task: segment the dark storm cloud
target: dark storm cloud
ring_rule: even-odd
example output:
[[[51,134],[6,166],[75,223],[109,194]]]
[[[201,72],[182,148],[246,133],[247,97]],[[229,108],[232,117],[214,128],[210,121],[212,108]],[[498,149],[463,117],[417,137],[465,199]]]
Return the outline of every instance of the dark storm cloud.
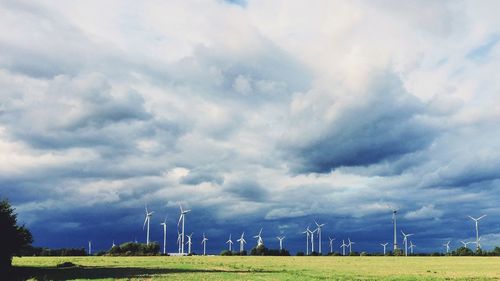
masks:
[[[378,163],[382,161],[396,161],[400,156],[423,149],[431,143],[437,133],[434,129],[421,120],[420,116],[426,114],[424,104],[403,89],[400,79],[393,75],[382,75],[375,78],[373,83],[368,87],[369,94],[361,96],[362,100],[347,109],[340,109],[340,117],[331,123],[327,123],[319,136],[302,145],[291,145],[287,147],[291,162],[291,167],[294,172],[305,173],[315,172],[320,173],[327,173],[339,167],[346,166],[365,166]],[[315,121],[311,117],[311,122]]]

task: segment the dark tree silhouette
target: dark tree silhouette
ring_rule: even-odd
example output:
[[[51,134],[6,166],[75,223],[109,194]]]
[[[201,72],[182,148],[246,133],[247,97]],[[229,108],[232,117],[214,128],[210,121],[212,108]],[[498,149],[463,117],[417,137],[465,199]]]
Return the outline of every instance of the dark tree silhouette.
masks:
[[[17,226],[17,216],[10,204],[7,200],[1,200],[0,203],[0,272],[6,272],[10,269],[12,262],[12,257],[15,255],[20,255],[22,248],[30,245],[33,241],[32,235],[28,229],[23,226]]]

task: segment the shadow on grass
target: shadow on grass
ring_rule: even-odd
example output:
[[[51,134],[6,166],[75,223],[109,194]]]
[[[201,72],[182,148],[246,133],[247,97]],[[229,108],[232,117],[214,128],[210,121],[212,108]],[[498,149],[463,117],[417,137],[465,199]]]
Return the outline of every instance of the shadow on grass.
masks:
[[[66,268],[44,267],[14,267],[12,272],[11,281],[24,280],[35,278],[38,280],[61,280],[84,279],[126,278],[143,277],[158,275],[165,275],[177,273],[272,273],[276,271],[228,270],[206,269],[178,269],[156,268],[122,267],[90,267],[76,266],[77,267]]]

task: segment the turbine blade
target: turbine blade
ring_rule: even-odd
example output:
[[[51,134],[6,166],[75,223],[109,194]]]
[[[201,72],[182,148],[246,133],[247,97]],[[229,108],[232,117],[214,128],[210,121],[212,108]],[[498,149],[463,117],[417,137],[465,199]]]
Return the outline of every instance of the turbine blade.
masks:
[[[483,215],[476,220],[479,220],[487,216],[488,215]]]

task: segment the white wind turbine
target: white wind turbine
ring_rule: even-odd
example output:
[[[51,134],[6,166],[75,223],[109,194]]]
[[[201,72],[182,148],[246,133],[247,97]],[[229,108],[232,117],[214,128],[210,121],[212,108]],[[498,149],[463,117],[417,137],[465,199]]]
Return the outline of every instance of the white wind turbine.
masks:
[[[182,220],[182,229],[181,244],[182,246],[181,250],[181,254],[184,254],[185,233],[185,215],[191,211],[192,210],[183,210],[181,205],[179,203],[180,211],[180,218],[179,216],[178,227]]]
[[[246,242],[246,240],[244,238],[244,232],[243,232],[240,238],[236,240],[236,241],[240,243],[240,252],[243,252],[244,250],[244,245]]]
[[[351,242],[350,238],[348,238],[348,242],[350,242],[346,245],[349,247],[349,254],[353,253],[352,252],[352,245],[356,243],[352,241]]]
[[[309,227],[307,227],[307,229],[303,232],[301,233],[306,234],[306,255],[309,255],[309,244],[310,236],[309,238],[310,234]]]
[[[187,235],[185,236],[189,239],[188,240],[186,244],[188,245],[188,254],[192,253],[191,252],[192,241],[192,237],[193,233],[189,234],[191,235]]]
[[[474,242],[468,242],[460,241],[466,249],[467,247],[468,249],[468,244],[472,243]]]
[[[447,241],[449,242],[443,244],[443,245],[446,249],[446,254],[448,254],[450,249],[449,245],[451,241]]]
[[[145,222],[144,220],[143,230],[146,226],[146,223],[147,225],[146,243],[148,245],[149,245],[150,237],[150,222],[152,215],[155,212],[153,211],[149,212],[146,205],[145,209],[146,213]]]
[[[284,250],[283,249],[282,245],[283,239],[286,237],[284,236],[277,236],[279,237],[275,237],[279,240],[280,246],[280,251]]]
[[[178,247],[178,251],[179,255],[181,252],[181,247],[182,249],[181,245],[182,241],[181,238],[181,234],[178,229],[178,236],[177,241]]]
[[[405,256],[407,256],[408,241],[407,239],[408,237],[414,235],[412,234],[405,234],[401,229],[401,233],[402,233],[404,237],[403,242],[405,246]]]
[[[307,230],[309,231],[311,242],[311,253],[315,252],[314,251],[314,233],[319,229],[316,229],[312,231],[308,228]]]
[[[206,255],[206,242],[208,241],[208,237],[207,239],[204,232],[203,234],[203,238],[201,244],[203,244],[203,255]]]
[[[416,245],[412,243],[414,242],[410,241],[410,247],[409,245],[410,251],[410,252],[413,256],[413,248],[417,246]]]
[[[322,250],[322,246],[321,231],[322,227],[326,224],[318,224],[316,220],[314,221],[317,227],[317,228],[319,243],[318,242],[319,251],[318,251],[321,256]]]
[[[328,236],[329,240],[330,253],[333,253],[333,241],[336,239],[334,238],[329,237]]]
[[[88,255],[92,255],[92,241],[88,241]]]
[[[164,221],[159,225],[163,226],[163,254],[166,254],[166,241],[167,235],[166,237],[167,233],[167,223],[166,225],[167,218],[165,217]]]
[[[340,247],[342,248],[342,255],[345,256],[345,248],[349,245],[345,244],[345,240],[342,240],[342,243]]]
[[[479,250],[480,248],[479,238],[478,223],[482,218],[486,217],[486,215],[483,215],[477,218],[473,218],[472,216],[467,216],[471,219],[475,221],[476,237],[476,250]]]
[[[263,228],[261,228],[257,236],[252,237],[257,239],[257,247],[261,245],[263,245],[263,240],[261,236],[261,235]]]
[[[386,255],[386,246],[388,245],[387,241],[386,243],[380,243],[381,246],[383,246],[383,254]]]
[[[113,239],[112,244],[112,248],[116,246],[115,242],[114,241]]]
[[[226,241],[226,245],[227,243],[229,247],[229,252],[233,251],[232,250],[232,246],[233,242],[231,238],[231,233],[229,237],[230,238]]]

